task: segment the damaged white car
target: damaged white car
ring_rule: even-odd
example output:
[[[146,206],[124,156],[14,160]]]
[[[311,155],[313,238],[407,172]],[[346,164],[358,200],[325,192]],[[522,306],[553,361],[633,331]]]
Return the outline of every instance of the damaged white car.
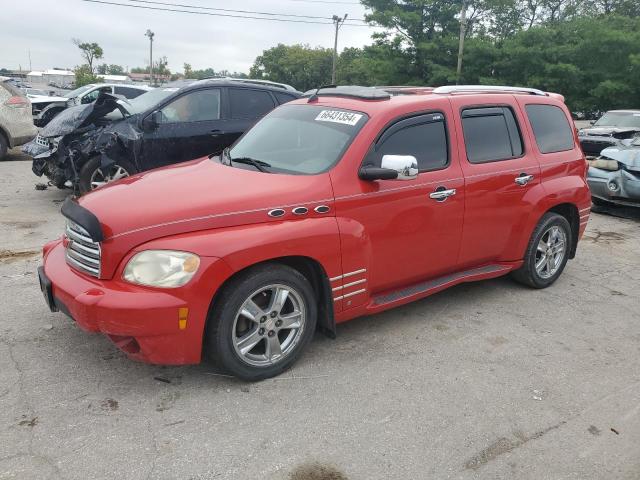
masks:
[[[594,204],[601,205],[612,203],[620,205],[640,207],[640,136],[632,139],[621,141],[618,145],[603,149],[598,158],[588,160],[590,165],[588,172],[587,181],[590,187]]]

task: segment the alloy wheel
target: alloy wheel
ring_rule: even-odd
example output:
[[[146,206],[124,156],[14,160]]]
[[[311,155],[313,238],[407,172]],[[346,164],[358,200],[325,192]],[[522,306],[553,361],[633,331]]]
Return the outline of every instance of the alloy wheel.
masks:
[[[565,232],[559,227],[555,225],[545,231],[537,245],[535,260],[535,268],[538,275],[543,279],[547,279],[553,276],[561,266],[566,252],[566,247],[567,241]]]
[[[267,366],[275,364],[281,361],[294,350],[301,338],[305,327],[306,315],[305,305],[301,294],[290,286],[279,284],[273,284],[261,288],[250,295],[244,302],[236,314],[232,330],[232,337],[234,349],[241,360],[246,363],[253,366]]]
[[[130,173],[120,165],[116,164],[111,167],[109,172],[105,175],[100,168],[96,169],[92,174],[90,182],[92,190],[96,189],[116,180],[123,178],[129,177]]]

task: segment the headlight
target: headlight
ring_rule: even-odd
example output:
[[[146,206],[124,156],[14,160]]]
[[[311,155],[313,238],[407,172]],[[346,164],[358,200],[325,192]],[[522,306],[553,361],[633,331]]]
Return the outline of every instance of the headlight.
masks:
[[[200,259],[197,255],[187,252],[164,250],[148,250],[139,253],[130,259],[125,268],[123,275],[123,279],[131,283],[155,287],[176,288],[184,285],[189,282],[199,268]]]

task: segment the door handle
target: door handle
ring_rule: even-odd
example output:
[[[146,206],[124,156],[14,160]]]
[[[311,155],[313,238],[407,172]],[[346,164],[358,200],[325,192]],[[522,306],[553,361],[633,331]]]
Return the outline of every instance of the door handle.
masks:
[[[522,173],[519,175],[514,179],[515,183],[520,184],[518,185],[525,186],[529,181],[533,180],[534,176],[524,173]]]
[[[438,186],[435,191],[429,194],[429,197],[439,202],[444,202],[447,198],[456,194],[456,189],[448,189],[443,186]]]
[[[212,129],[210,133],[212,137],[217,137],[224,134],[224,132],[218,129],[214,129],[213,131]]]

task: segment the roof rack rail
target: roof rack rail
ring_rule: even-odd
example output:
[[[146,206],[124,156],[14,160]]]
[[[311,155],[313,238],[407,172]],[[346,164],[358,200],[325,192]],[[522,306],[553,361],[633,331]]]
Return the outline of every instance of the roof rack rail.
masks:
[[[538,89],[521,87],[507,86],[479,85],[456,85],[454,86],[444,86],[438,87],[433,90],[433,93],[438,94],[481,92],[490,92],[497,93],[501,92],[522,93],[526,93],[531,95],[548,96],[546,92]]]
[[[261,79],[254,79],[246,78],[248,79],[241,78],[229,77],[225,77],[226,79],[242,83],[254,84],[259,85],[265,85],[274,87],[289,91],[298,91],[290,85]]]
[[[317,100],[319,96],[331,96],[357,98],[367,100],[387,100],[391,98],[391,94],[383,90],[373,87],[368,87],[353,85],[342,86],[330,85],[326,85],[318,88],[309,90],[303,94],[303,97],[309,97],[308,102],[312,102]]]

